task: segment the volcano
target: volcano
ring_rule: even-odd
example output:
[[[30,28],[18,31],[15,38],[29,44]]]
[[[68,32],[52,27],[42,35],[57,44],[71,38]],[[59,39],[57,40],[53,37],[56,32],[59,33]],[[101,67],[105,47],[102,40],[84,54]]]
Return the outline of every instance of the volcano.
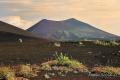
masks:
[[[116,40],[120,39],[120,37],[116,35],[106,32],[102,30],[98,29],[95,27],[91,25],[78,20],[73,18],[71,18],[66,20],[60,21],[56,21],[44,19],[39,22],[28,29],[26,30],[33,33],[42,38],[45,38],[49,40],[58,41],[78,41],[86,39],[91,40]]]

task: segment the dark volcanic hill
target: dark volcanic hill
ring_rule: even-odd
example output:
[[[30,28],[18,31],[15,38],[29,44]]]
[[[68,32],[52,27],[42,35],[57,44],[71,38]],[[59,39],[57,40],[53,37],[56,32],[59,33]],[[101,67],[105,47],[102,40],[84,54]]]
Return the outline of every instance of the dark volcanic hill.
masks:
[[[37,39],[37,36],[36,36],[29,32],[22,29],[18,28],[14,26],[1,21],[0,22],[0,41],[15,41],[21,39],[27,40],[28,38],[28,40],[33,39]]]
[[[92,40],[98,39],[107,40],[120,39],[120,37],[109,33],[96,28],[93,26],[83,22],[77,20],[73,18],[69,19],[61,21],[56,21],[48,20],[44,19],[39,22],[27,30],[30,32],[34,33],[40,37],[42,37],[50,40],[65,41],[77,41],[85,39]]]

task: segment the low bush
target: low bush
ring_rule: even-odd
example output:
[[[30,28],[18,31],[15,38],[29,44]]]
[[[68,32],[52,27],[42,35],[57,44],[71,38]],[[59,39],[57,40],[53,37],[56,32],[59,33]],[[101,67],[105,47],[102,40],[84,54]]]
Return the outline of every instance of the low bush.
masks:
[[[55,60],[47,61],[49,62],[42,63],[41,68],[43,70],[60,70],[60,71],[64,70],[67,71],[65,70],[72,71],[77,70],[81,72],[85,72],[88,71],[88,68],[84,65],[76,60],[72,59],[71,59],[67,56],[62,53],[58,54],[57,52],[55,55]]]
[[[63,55],[63,53],[58,54],[57,52],[55,55],[55,60],[57,61],[57,65],[59,65],[66,66],[64,65],[68,66],[71,61],[69,57],[65,55]]]
[[[0,80],[2,79],[5,80],[15,80],[15,74],[13,70],[8,67],[0,67]]]
[[[30,66],[26,65],[19,65],[15,68],[16,74],[16,76],[20,77],[29,78],[34,76],[34,72],[33,74],[32,69]]]
[[[109,75],[120,76],[120,68],[118,67],[113,67],[105,66],[101,66],[99,67],[94,67],[92,70],[92,72],[105,74]]]

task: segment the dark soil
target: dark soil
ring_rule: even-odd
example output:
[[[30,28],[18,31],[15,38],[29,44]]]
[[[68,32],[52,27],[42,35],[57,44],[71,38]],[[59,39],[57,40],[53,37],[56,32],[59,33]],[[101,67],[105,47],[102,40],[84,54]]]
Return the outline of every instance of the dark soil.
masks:
[[[81,46],[77,43],[62,43],[61,47],[58,47],[54,46],[54,43],[47,43],[32,41],[28,41],[30,42],[25,42],[21,43],[17,42],[7,43],[0,43],[0,63],[3,64],[15,64],[26,63],[30,63],[34,64],[35,63],[39,63],[47,61],[52,58],[56,51],[57,52],[62,52],[71,57],[78,60],[84,64],[89,65],[87,66],[100,65],[98,64],[105,65],[120,66],[120,46],[98,46],[91,43],[85,42],[85,46]]]
[[[47,43],[49,42],[28,41],[29,42],[23,41],[23,43],[17,42],[6,42],[0,43],[0,64],[3,65],[11,65],[27,63],[35,64],[39,64],[41,63],[52,59],[55,52],[62,52],[74,59],[75,59],[81,62],[89,67],[91,67],[97,65],[104,65],[115,66],[120,67],[120,46],[100,46],[96,45],[91,42],[84,42],[84,46],[80,46],[76,41],[76,43],[72,42],[66,43],[62,43],[61,47],[57,47],[53,45],[55,44],[51,42]],[[120,80],[119,78],[105,78],[93,77],[79,76],[75,76],[69,75],[71,76],[61,77],[56,77],[49,79],[52,80]],[[42,75],[39,74],[39,76],[31,79],[32,80],[45,80]]]

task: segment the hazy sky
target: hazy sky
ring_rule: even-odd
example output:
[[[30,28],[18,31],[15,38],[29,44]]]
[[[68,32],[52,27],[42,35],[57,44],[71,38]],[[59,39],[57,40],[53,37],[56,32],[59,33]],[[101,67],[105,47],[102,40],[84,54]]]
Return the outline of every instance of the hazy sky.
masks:
[[[53,20],[61,20],[71,18],[75,18],[77,19],[88,23],[106,31],[111,32],[115,34],[120,35],[120,0],[0,0],[0,20],[10,23],[19,27],[25,29],[36,23],[38,21],[45,18]]]

